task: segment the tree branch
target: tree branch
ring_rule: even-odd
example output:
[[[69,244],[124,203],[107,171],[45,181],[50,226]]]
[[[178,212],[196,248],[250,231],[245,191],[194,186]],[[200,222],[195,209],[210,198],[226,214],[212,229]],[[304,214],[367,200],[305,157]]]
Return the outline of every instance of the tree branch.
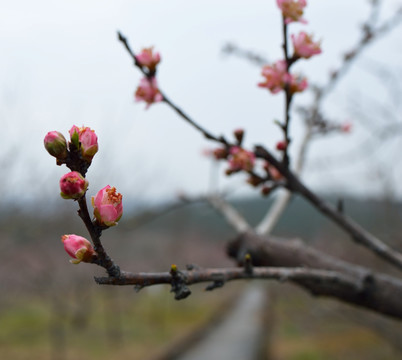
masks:
[[[242,263],[244,258],[242,254],[249,253],[255,267],[260,266],[296,268],[302,267],[312,269],[317,269],[336,272],[355,279],[361,287],[360,293],[344,292],[338,287],[337,289],[316,283],[300,282],[296,283],[316,295],[322,295],[329,296],[348,303],[373,310],[402,320],[402,281],[397,278],[340,260],[307,246],[301,241],[291,241],[284,239],[262,237],[251,233],[247,233],[240,236],[229,244],[227,249],[228,255]]]
[[[255,155],[266,160],[278,169],[278,170],[288,181],[287,186],[289,189],[300,194],[316,207],[321,212],[336,223],[344,230],[351,235],[354,241],[366,247],[385,260],[402,270],[402,254],[392,249],[380,240],[356,223],[354,221],[338,211],[310,190],[286,167],[274,157],[271,153],[261,146],[256,146]]]

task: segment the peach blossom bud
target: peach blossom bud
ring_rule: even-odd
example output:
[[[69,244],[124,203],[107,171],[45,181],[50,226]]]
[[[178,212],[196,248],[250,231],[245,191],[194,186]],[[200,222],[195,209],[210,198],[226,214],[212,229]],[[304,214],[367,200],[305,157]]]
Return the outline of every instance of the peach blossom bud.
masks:
[[[341,132],[346,133],[350,133],[352,128],[352,123],[348,122],[344,122],[346,123],[341,124],[340,128]]]
[[[259,186],[264,180],[261,178],[257,176],[253,175],[251,175],[247,180],[247,182],[251,185],[255,187]]]
[[[312,36],[302,31],[296,36],[291,34],[291,37],[294,49],[294,56],[308,59],[309,58],[314,55],[322,53],[320,46],[320,42],[313,42]]]
[[[73,234],[68,235],[62,235],[62,241],[64,245],[65,251],[75,260],[70,260],[71,263],[76,264],[83,262],[90,262],[96,253],[92,245],[88,240],[83,237]]]
[[[116,188],[108,185],[98,192],[95,197],[92,197],[92,204],[94,208],[94,215],[100,225],[105,225],[109,227],[116,225],[121,217],[123,212],[122,199],[122,195],[116,192]]]
[[[227,150],[224,148],[218,148],[213,151],[213,153],[214,157],[218,160],[222,159],[226,159],[228,156],[229,155]]]
[[[147,78],[143,78],[140,80],[140,84],[137,88],[135,93],[135,97],[136,101],[143,101],[147,103],[146,109],[148,109],[151,104],[162,101],[163,97],[158,88],[157,82],[156,78],[153,77],[149,79]]]
[[[67,156],[67,143],[65,138],[60,132],[56,131],[50,131],[52,132],[48,132],[44,139],[44,145],[49,154],[57,158],[58,159],[65,159]]]
[[[153,52],[153,47],[149,47],[151,48],[145,48],[137,55],[135,57],[137,61],[141,66],[146,67],[148,68],[150,72],[155,72],[155,70],[157,65],[161,60],[160,54],[158,52],[154,53]]]
[[[292,22],[296,22],[307,23],[307,21],[306,20],[302,18],[303,14],[304,8],[307,4],[306,0],[277,0],[277,4],[280,9],[281,9],[283,16],[285,19],[285,23],[288,24]]]
[[[242,129],[237,129],[234,131],[234,135],[239,144],[241,144],[244,136],[244,130]]]
[[[261,192],[263,196],[268,196],[272,190],[272,188],[268,186],[265,186],[261,188]]]
[[[61,192],[60,195],[65,199],[78,199],[82,197],[85,193],[87,189],[88,185],[88,181],[79,173],[75,171],[66,174],[61,177],[60,182],[60,188]]]
[[[287,147],[287,145],[288,145],[286,141],[279,141],[276,145],[276,149],[280,151],[284,151]]]
[[[85,126],[80,127],[74,126],[69,130],[71,141],[77,148],[81,150],[81,154],[86,161],[91,162],[93,157],[97,153],[98,149],[98,141],[97,136],[94,131],[88,127],[83,127]]]
[[[250,171],[253,169],[255,161],[255,154],[240,147],[236,146],[230,148],[229,166],[229,170],[232,172],[240,171],[241,170]]]

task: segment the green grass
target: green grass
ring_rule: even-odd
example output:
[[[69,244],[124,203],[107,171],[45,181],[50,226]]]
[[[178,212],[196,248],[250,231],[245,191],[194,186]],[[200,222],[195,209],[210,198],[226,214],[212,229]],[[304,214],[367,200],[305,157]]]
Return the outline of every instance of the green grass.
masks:
[[[125,360],[147,359],[175,339],[181,337],[207,321],[227,297],[225,290],[213,293],[205,293],[195,288],[196,295],[182,301],[175,301],[167,286],[155,293],[143,290],[138,294],[131,292],[119,293],[118,289],[108,289],[100,288],[92,298],[85,298],[92,305],[87,308],[91,312],[77,317],[74,311],[80,305],[65,297],[66,302],[56,312],[47,298],[23,298],[9,306],[0,313],[0,359],[11,360],[48,360],[58,359],[67,360],[114,359]]]

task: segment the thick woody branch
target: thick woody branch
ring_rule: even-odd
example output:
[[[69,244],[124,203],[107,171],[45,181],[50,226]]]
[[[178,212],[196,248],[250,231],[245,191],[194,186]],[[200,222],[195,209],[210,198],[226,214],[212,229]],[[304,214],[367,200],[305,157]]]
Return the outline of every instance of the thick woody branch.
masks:
[[[337,224],[350,235],[354,241],[366,247],[385,260],[394,265],[398,268],[402,270],[402,254],[392,249],[380,240],[349,218],[340,212],[334,207],[327,203],[309,189],[286,167],[274,157],[271,153],[261,146],[257,146],[255,152],[256,156],[266,160],[278,169],[283,176],[287,179],[287,186],[290,190],[298,193],[308,200],[311,203],[321,212]]]
[[[228,245],[228,254],[242,263],[244,258],[244,252],[250,253],[256,270],[257,266],[270,267],[277,267],[319,269],[337,273],[355,279],[361,287],[360,292],[344,291],[340,288],[336,288],[315,283],[300,281],[296,283],[316,295],[323,295],[332,297],[347,303],[352,304],[373,310],[379,313],[402,319],[402,281],[397,278],[340,260],[307,246],[302,241],[290,241],[285,239],[269,238],[248,233],[240,236]]]

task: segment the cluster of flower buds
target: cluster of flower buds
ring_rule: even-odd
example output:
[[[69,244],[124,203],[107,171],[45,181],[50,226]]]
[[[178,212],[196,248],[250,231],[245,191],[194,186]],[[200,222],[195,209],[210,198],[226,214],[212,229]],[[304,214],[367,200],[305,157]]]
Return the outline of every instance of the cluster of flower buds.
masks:
[[[306,78],[296,75],[290,74],[287,70],[288,67],[285,60],[280,60],[272,65],[267,65],[263,67],[261,75],[266,79],[262,82],[258,83],[259,87],[267,88],[271,93],[275,94],[285,89],[289,90],[291,94],[304,91],[308,85]]]
[[[252,171],[255,163],[255,154],[242,148],[238,146],[234,146],[230,148],[228,160],[229,167],[226,171],[226,174],[229,175],[235,172],[244,171],[248,171],[246,172]]]
[[[94,156],[98,150],[98,141],[95,132],[88,127],[78,127],[74,125],[70,130],[70,141],[68,144],[63,134],[57,131],[48,132],[44,139],[44,145],[49,154],[56,157],[58,166],[65,163],[72,157],[77,158],[88,164],[90,164]]]
[[[149,105],[162,101],[163,97],[158,87],[157,81],[155,76],[157,68],[157,66],[161,60],[161,55],[157,52],[153,53],[153,47],[148,48],[144,48],[139,54],[135,56],[136,64],[138,66],[142,69],[146,71],[146,76],[140,80],[140,83],[135,92],[135,101],[142,101],[146,103],[146,110],[151,106]]]
[[[80,200],[84,197],[88,187],[88,182],[85,178],[85,173],[98,149],[98,142],[97,137],[94,131],[87,127],[78,127],[74,125],[69,131],[70,137],[70,142],[68,143],[62,134],[56,131],[49,132],[45,137],[44,142],[45,147],[49,154],[56,157],[58,166],[65,163],[72,171],[62,176],[60,180],[60,194],[62,198],[67,199]],[[123,211],[122,200],[122,195],[116,191],[116,187],[111,187],[108,185],[102,189],[92,198],[92,202],[94,209],[94,218],[93,225],[103,229],[116,225],[122,216]],[[71,262],[76,264],[82,262],[93,262],[97,255],[95,250],[90,241],[80,236],[71,234],[62,236],[62,240],[65,250],[73,259]]]
[[[261,74],[264,78],[264,81],[258,83],[258,87],[267,88],[271,93],[276,94],[283,90],[287,91],[291,96],[295,93],[304,91],[308,85],[307,79],[299,75],[294,75],[289,72],[290,65],[301,58],[308,59],[314,55],[321,53],[320,42],[314,42],[312,36],[303,31],[296,35],[291,35],[294,51],[292,57],[286,60],[279,60],[272,64],[264,66]],[[304,8],[307,4],[305,0],[277,0],[277,4],[282,13],[285,24],[296,22],[307,23],[302,17]]]

